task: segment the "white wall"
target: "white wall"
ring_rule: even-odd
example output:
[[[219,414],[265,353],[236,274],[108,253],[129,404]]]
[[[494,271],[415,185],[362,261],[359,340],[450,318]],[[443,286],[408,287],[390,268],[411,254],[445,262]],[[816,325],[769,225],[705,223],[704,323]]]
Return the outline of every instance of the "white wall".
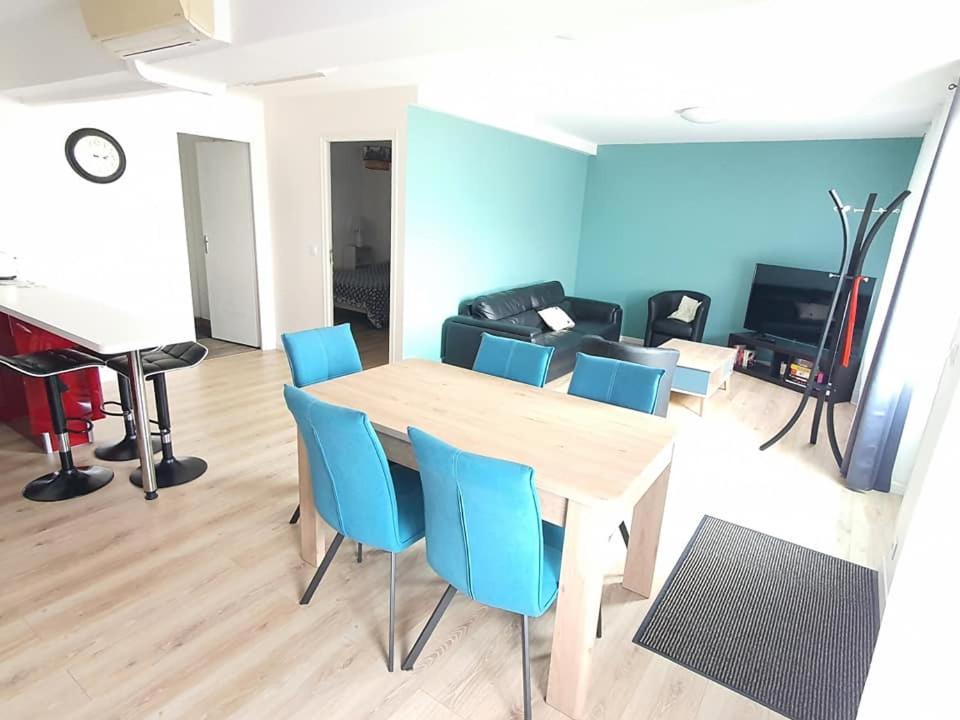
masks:
[[[268,152],[270,160],[271,202],[277,285],[277,330],[283,332],[316,327],[332,319],[329,259],[322,252],[325,234],[329,239],[330,225],[329,178],[322,175],[329,141],[392,139],[392,173],[393,243],[392,262],[390,358],[401,357],[402,301],[396,280],[403,274],[403,244],[407,107],[416,102],[417,88],[390,88],[355,92],[267,98],[265,102]]]
[[[23,277],[112,304],[144,308],[144,313],[162,313],[182,321],[187,335],[193,337],[192,306],[177,136],[179,132],[250,142],[260,284],[260,306],[265,346],[272,346],[276,335],[274,323],[272,246],[262,104],[258,99],[232,95],[214,97],[172,92],[94,102],[29,107],[0,101],[0,157],[4,157],[4,172],[0,173],[0,195],[4,206],[0,218],[0,249],[19,255]],[[64,141],[70,132],[81,127],[97,127],[113,135],[124,148],[128,163],[124,176],[110,185],[100,185],[84,181],[68,167],[64,154]]]
[[[390,260],[391,229],[390,225],[391,215],[390,197],[391,193],[391,171],[366,169],[362,161],[362,151],[367,142],[337,142],[331,144],[331,208],[334,256],[334,263],[337,268],[344,264],[346,248],[355,242],[351,224],[362,217],[363,245],[372,248],[374,262],[382,262]],[[387,141],[373,144],[391,144]]]
[[[956,479],[960,462],[960,338],[960,324],[951,338],[952,351],[941,371],[934,402],[925,419],[923,437],[898,524],[900,543],[896,574],[886,600],[882,623],[858,715],[859,720],[931,719],[957,716],[955,649],[960,641],[960,625],[957,621],[956,574],[954,570],[960,539],[960,525],[957,521],[957,510],[960,505],[960,484]],[[953,221],[953,237],[957,236],[960,222]]]

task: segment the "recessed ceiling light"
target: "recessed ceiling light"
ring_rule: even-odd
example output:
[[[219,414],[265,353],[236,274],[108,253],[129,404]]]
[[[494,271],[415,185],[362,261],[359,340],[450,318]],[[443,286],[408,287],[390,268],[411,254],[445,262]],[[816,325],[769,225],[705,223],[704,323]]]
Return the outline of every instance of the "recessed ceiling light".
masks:
[[[700,106],[692,106],[676,110],[676,113],[686,121],[697,124],[710,124],[720,122],[722,119],[721,115],[715,110]]]
[[[320,76],[325,77],[329,76],[339,71],[339,66],[330,66],[332,67],[322,68],[316,70],[316,74]]]
[[[553,36],[555,40],[566,41],[572,41],[576,39],[573,35],[565,33],[560,33]]]

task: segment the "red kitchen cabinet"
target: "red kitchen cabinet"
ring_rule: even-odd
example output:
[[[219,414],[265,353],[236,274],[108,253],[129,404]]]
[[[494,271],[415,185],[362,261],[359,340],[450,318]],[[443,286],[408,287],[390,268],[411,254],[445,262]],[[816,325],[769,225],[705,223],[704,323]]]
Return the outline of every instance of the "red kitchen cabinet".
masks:
[[[59,450],[56,438],[53,434],[45,383],[44,379],[26,377],[6,368],[0,368],[0,421],[4,422],[42,447]],[[65,413],[68,419],[80,418],[93,421],[103,418],[102,406],[103,398],[98,369],[92,368],[61,375],[60,379],[68,388],[62,397]],[[0,354],[13,355],[53,349],[78,347],[75,343],[6,314],[0,312]],[[91,438],[80,422],[68,422],[72,446],[90,442]]]

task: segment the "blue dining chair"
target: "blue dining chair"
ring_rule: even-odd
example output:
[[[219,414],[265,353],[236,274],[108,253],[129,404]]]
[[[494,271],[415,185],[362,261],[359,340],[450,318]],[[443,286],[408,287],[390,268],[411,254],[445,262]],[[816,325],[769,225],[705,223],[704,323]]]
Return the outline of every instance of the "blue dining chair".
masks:
[[[481,339],[481,343],[472,368],[475,371],[539,387],[544,387],[551,359],[554,352],[554,347],[535,344],[483,333]]]
[[[309,603],[345,537],[390,552],[388,670],[394,670],[396,578],[396,555],[424,537],[424,519],[423,496],[419,475],[416,471],[388,462],[380,442],[365,413],[325,403],[300,389],[285,384],[284,397],[306,446],[309,462],[311,483],[316,510],[337,533],[300,601],[303,606]]]
[[[615,359],[578,353],[572,379],[568,390],[569,394],[650,414],[655,413],[661,383],[666,370]],[[625,523],[621,521],[619,529],[625,545],[629,546],[629,531]],[[669,385],[664,388],[669,393]]]
[[[402,665],[402,670],[411,670],[452,599],[458,591],[482,604],[520,614],[523,663],[524,717],[531,717],[530,663],[528,618],[541,616],[553,603],[558,594],[563,536],[563,529],[542,520],[533,469],[524,465],[464,452],[412,426],[408,432],[420,470],[423,487],[427,562],[449,585]]]
[[[281,338],[290,368],[293,384],[299,388],[362,371],[361,359],[348,323],[334,326],[281,334]],[[299,503],[288,523],[296,525],[300,516]],[[362,546],[358,546],[357,556],[358,562],[362,561]]]

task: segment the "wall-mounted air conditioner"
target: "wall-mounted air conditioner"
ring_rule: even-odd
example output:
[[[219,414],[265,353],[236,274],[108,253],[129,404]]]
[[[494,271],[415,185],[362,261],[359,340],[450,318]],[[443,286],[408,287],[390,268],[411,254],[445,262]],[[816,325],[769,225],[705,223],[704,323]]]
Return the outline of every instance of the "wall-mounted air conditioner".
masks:
[[[206,45],[215,46],[229,41],[229,24],[228,9],[222,0],[79,0],[84,20],[90,35],[106,49],[119,57],[146,60],[168,58],[186,50]]]

